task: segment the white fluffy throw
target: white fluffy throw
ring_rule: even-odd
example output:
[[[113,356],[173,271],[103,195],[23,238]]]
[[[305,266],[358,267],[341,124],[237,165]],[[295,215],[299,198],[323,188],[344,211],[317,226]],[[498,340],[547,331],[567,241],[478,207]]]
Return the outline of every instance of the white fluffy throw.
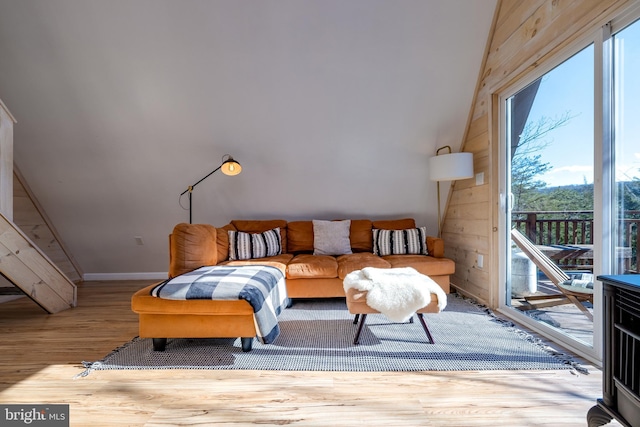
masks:
[[[343,284],[345,291],[352,288],[362,291],[367,291],[367,304],[372,308],[382,313],[394,322],[405,322],[419,309],[429,304],[431,300],[431,292],[438,296],[438,307],[441,312],[446,306],[446,295],[442,289],[434,280],[410,267],[385,269],[381,268],[366,267],[361,270],[357,270],[350,273],[345,277]]]

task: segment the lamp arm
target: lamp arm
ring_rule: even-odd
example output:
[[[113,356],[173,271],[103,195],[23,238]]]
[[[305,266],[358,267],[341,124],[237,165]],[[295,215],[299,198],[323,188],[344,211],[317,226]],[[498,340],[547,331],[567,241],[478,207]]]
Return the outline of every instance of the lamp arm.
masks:
[[[211,172],[199,180],[194,184],[190,186],[184,191],[179,195],[181,196],[187,193],[187,192],[191,192],[195,186],[196,186],[214,173],[221,169],[222,165],[219,166]]]
[[[194,184],[190,186],[184,191],[180,194],[180,198],[181,197],[186,193],[188,193],[189,205],[189,224],[192,224],[192,192],[193,188],[199,184],[201,182],[222,168],[223,163],[218,167],[202,178]]]

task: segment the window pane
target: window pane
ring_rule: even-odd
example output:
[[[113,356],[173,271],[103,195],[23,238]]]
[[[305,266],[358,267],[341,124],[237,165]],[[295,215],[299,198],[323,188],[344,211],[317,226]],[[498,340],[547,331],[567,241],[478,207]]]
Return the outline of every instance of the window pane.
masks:
[[[593,342],[592,297],[593,280],[594,156],[594,48],[589,46],[573,56],[507,100],[507,109],[511,206],[511,228],[517,230],[541,256],[531,255],[517,236],[513,237],[510,247],[511,271],[506,300],[524,313],[590,346]],[[553,297],[561,294],[560,285],[583,286],[584,294],[579,303]]]
[[[640,221],[640,23],[636,22],[614,36],[614,54],[615,126],[614,137],[615,159],[615,187],[616,247],[614,269],[616,274],[637,273],[640,254],[638,250],[638,233]]]

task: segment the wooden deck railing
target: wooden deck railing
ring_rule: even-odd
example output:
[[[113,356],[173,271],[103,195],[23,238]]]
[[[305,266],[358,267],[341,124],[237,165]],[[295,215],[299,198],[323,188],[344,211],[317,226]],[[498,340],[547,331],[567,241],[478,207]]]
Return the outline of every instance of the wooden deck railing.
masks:
[[[512,216],[512,225],[524,234],[537,245],[593,245],[593,211],[545,211],[537,212],[513,211]],[[625,211],[625,218],[619,219],[617,246],[621,248],[620,252],[626,255],[620,261],[623,269],[629,272],[637,272],[640,264],[640,240],[638,236],[640,228],[640,211]],[[584,268],[582,267],[592,268],[594,260],[584,257],[577,257],[573,259],[567,259],[565,267]]]

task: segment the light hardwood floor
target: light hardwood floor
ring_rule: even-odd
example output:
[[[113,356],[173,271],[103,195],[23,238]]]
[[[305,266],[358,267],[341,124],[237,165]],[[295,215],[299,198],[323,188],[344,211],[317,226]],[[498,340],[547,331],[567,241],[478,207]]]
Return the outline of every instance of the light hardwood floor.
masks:
[[[371,373],[177,370],[159,371],[93,371],[88,377],[73,379],[82,369],[80,362],[98,360],[137,334],[137,318],[130,308],[130,295],[150,282],[86,282],[78,287],[78,307],[50,316],[27,298],[0,304],[0,403],[69,403],[71,426],[169,426],[173,425],[234,426],[252,425],[347,426],[585,426],[587,412],[601,394],[601,372],[588,364],[590,375],[576,375],[566,371],[502,371]]]

